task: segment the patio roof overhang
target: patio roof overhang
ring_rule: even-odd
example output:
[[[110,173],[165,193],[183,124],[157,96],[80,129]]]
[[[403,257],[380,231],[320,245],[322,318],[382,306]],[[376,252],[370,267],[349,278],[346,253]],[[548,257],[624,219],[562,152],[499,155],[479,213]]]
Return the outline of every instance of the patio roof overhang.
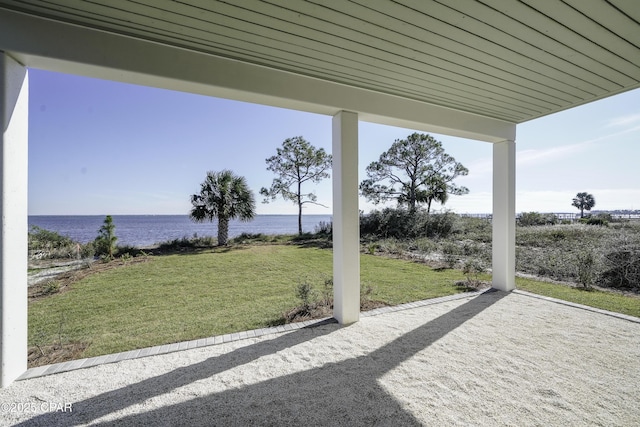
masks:
[[[513,290],[515,269],[515,138],[517,124],[640,87],[640,8],[636,0],[410,0],[388,1],[348,0],[247,0],[241,1],[193,0],[182,2],[166,0],[115,0],[107,2],[72,0],[0,0],[0,61],[2,140],[1,272],[0,386],[6,386],[26,369],[26,264],[28,77],[27,68],[32,67],[333,115],[334,257],[335,315],[342,324],[358,320],[359,302],[358,178],[357,173],[358,142],[357,123],[361,120],[486,141],[494,143],[493,284],[500,289]]]
[[[0,0],[0,49],[27,66],[114,79],[327,114],[342,110],[359,112],[359,119],[485,140],[512,139],[512,125],[640,87],[640,8],[634,0],[505,1],[501,0],[436,1],[412,0],[398,1],[337,0],[332,2],[289,0],[227,2],[196,0],[186,2],[145,0],[101,2],[74,0]]]

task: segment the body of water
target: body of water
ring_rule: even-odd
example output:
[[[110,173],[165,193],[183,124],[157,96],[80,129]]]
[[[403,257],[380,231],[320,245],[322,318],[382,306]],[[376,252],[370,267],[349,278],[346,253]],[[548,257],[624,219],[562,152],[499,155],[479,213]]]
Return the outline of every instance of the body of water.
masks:
[[[190,220],[187,215],[112,215],[118,245],[130,245],[140,247],[150,246],[160,242],[186,237],[190,238],[196,235],[201,237],[206,236],[217,237],[217,222],[196,223]],[[104,220],[105,216],[50,216],[28,216],[29,227],[36,226],[59,233],[83,244],[95,239]],[[284,234],[297,234],[297,215],[258,215],[255,219],[249,222],[244,222],[232,220],[229,226],[229,238],[234,237],[243,233]],[[320,222],[331,222],[331,215],[302,215],[303,231],[312,233]]]

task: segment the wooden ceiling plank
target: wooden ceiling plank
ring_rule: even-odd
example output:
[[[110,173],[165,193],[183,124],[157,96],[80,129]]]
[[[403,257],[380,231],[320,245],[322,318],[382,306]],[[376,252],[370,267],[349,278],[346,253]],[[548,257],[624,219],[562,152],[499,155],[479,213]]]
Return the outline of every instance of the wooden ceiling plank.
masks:
[[[530,61],[522,61],[517,53],[512,56],[519,60],[520,64],[503,60],[499,55],[514,54],[504,49],[482,49],[488,46],[480,46],[470,34],[442,22],[426,16],[421,16],[413,10],[393,3],[384,3],[377,12],[378,16],[371,14],[368,19],[375,19],[380,26],[391,32],[404,32],[409,33],[416,39],[447,46],[450,52],[469,58],[477,63],[485,63],[497,69],[510,69],[515,74],[521,76],[520,84],[531,79],[540,91],[546,91],[550,89],[559,97],[568,96],[582,98],[593,95],[593,85],[585,82],[578,81],[572,76],[560,73],[556,70],[541,64]],[[362,1],[363,7],[377,7],[380,3]],[[386,11],[394,16],[385,15],[381,11]],[[522,66],[526,63],[529,68]],[[330,4],[335,7],[336,2]],[[397,21],[393,25],[389,23]]]
[[[87,4],[91,5],[92,9],[89,9],[89,19],[96,16],[96,15],[107,16],[115,13],[117,17],[120,12],[122,15],[122,11],[108,11],[100,10],[103,5],[99,3],[92,3],[72,1],[69,1],[65,4],[81,5],[86,7]],[[509,97],[513,95],[511,88],[504,89],[498,86],[493,86],[493,94],[502,92],[502,95]],[[529,103],[537,104],[538,108],[535,110],[539,110],[541,102],[536,102],[536,93],[526,93],[526,92],[519,97],[527,96],[531,98],[527,99]],[[130,8],[136,3],[130,2],[115,2],[113,1],[110,3],[111,7],[118,6],[122,9],[126,7]],[[123,22],[132,22],[131,16],[119,16],[119,19]],[[480,84],[474,83],[468,86],[473,91]],[[173,27],[176,32],[180,32],[181,30],[180,26],[174,25]],[[397,72],[406,72],[407,68],[405,66],[403,70],[394,70]],[[155,9],[151,7],[146,7],[146,12]],[[166,18],[170,21],[173,16],[167,16]],[[380,63],[374,65],[377,67],[381,67]],[[144,31],[152,31],[150,27]],[[436,76],[435,79],[441,78],[441,76]],[[440,84],[446,84],[443,82],[437,82]],[[547,102],[554,101],[547,99]],[[104,21],[100,24],[104,25]],[[547,106],[544,108],[548,108],[548,104]],[[456,85],[460,83],[459,81]]]
[[[451,80],[457,85],[478,89],[483,87],[481,79],[468,77],[455,68],[443,69],[433,64],[422,62],[412,58],[405,57],[403,64],[398,64],[397,52],[389,52],[370,46],[359,44],[351,40],[337,37],[332,34],[321,32],[310,27],[306,27],[310,34],[305,37],[300,35],[299,25],[290,21],[282,22],[282,16],[287,14],[279,11],[271,11],[273,22],[268,22],[274,32],[270,33],[270,37],[280,37],[281,41],[288,44],[299,43],[305,44],[316,51],[328,51],[347,60],[353,60],[357,58],[361,62],[379,68],[393,68],[396,73],[405,74],[409,72],[418,78],[439,80],[441,84],[447,84],[447,80]],[[490,75],[482,76],[492,81],[493,85],[488,93],[501,93],[509,98],[515,93],[522,97],[529,97],[529,102],[546,108],[550,105],[562,104],[555,97],[542,97],[540,93],[500,79]],[[252,4],[254,13],[265,13],[262,2]],[[264,14],[257,16],[250,14],[264,26],[267,20]],[[228,24],[229,28],[237,27],[240,23]],[[296,13],[290,20],[300,19]],[[243,29],[248,32],[252,31],[251,26]]]
[[[464,90],[451,85],[450,90],[464,96],[466,91],[471,99],[491,101],[490,97],[500,98],[496,94],[504,92],[498,104],[506,104],[501,108],[508,108],[517,110],[521,112],[542,111],[548,108],[550,104],[538,102],[529,94],[521,96],[533,105],[533,109],[520,106],[521,101],[514,97],[514,91],[502,91],[499,87],[490,92],[470,86]],[[384,69],[389,69],[390,64],[393,68],[386,73],[390,82],[401,77],[406,81],[408,80],[417,86],[445,89],[450,82],[437,76],[430,76],[426,79],[424,73],[408,73],[411,69],[388,62],[379,62],[374,69],[364,68],[362,72],[379,72]],[[299,55],[303,55],[299,58],[313,58],[320,61],[337,63],[335,57],[328,56],[323,52],[314,51],[312,55],[302,50],[285,35],[282,35],[282,43],[280,47],[284,50],[285,47]],[[243,33],[238,33],[233,36],[257,43],[263,43],[274,33],[262,33],[259,38]],[[351,63],[354,55],[345,55],[347,62],[341,64],[348,64],[352,67],[361,65]],[[230,25],[226,30],[235,31],[236,25]]]
[[[534,61],[543,63],[590,83],[606,91],[619,89],[621,85],[594,72],[593,68],[600,68],[603,74],[610,72],[609,68],[604,71],[604,66],[572,50],[517,20],[512,17],[523,13],[531,8],[519,2],[506,2],[499,0],[484,0],[485,4],[472,0],[463,0],[451,3],[446,7],[442,5],[425,10],[420,0],[407,0],[419,10],[466,30],[490,45],[500,45],[515,52],[523,55]],[[540,25],[546,25],[550,23],[541,18]],[[620,73],[619,78],[628,78]]]
[[[487,56],[487,60],[491,58],[501,58],[508,59],[526,70],[522,73],[528,77],[531,72],[531,78],[536,78],[537,73],[562,83],[565,91],[573,94],[583,99],[600,93],[604,90],[593,82],[584,79],[581,77],[591,77],[590,73],[582,72],[580,76],[571,73],[577,69],[573,64],[563,63],[551,66],[542,61],[525,55],[526,51],[514,50],[503,46],[498,43],[490,43],[485,39],[477,36],[457,26],[402,5],[394,5],[393,15],[400,17],[412,26],[428,28],[431,32],[438,33],[443,39],[443,43],[452,43],[452,50],[462,52],[469,55],[475,54],[482,54]],[[372,2],[366,4],[364,0],[353,0],[376,8],[380,3]],[[423,4],[412,4],[418,8]],[[436,4],[436,8],[443,6]],[[429,5],[434,3],[429,1]],[[385,2],[384,7],[388,7]]]
[[[517,104],[501,100],[492,102],[492,99],[485,96],[469,97],[468,93],[460,90],[458,95],[450,92],[443,92],[439,89],[431,88],[429,97],[432,102],[438,104],[455,105],[458,109],[466,105],[466,109],[482,110],[493,115],[513,120],[542,109],[524,109]],[[404,85],[397,85],[397,78],[383,80],[378,75],[377,80],[370,78],[364,79],[359,76],[356,69],[348,69],[337,64],[338,70],[330,69],[319,69],[320,62],[304,68],[311,75],[315,74],[326,78],[327,74],[331,73],[336,81],[381,91],[394,93],[409,97],[416,97],[419,91],[409,89],[424,82],[412,82]],[[294,53],[282,51],[280,56],[263,54],[255,55],[255,44],[243,40],[224,40],[226,50],[238,56],[238,48],[244,52],[243,59],[250,58],[255,62],[272,65],[274,61],[283,65],[283,68],[290,68],[295,65],[299,70],[302,53]],[[110,11],[108,15],[120,20],[125,20],[134,27],[128,27],[129,32],[136,32],[136,26],[142,25],[131,14],[124,11]],[[79,13],[80,18],[83,14],[102,24],[109,24],[98,20],[95,16],[104,16],[101,4],[97,4]],[[133,8],[128,12],[142,13],[138,16],[153,21],[153,17],[144,15],[154,11],[147,8],[140,10]],[[195,38],[191,36],[184,38],[183,42],[197,48],[202,48],[203,44],[194,42]],[[172,26],[174,30],[181,30],[180,34],[171,35],[172,41],[177,35],[187,36],[188,31],[183,27],[177,24]],[[142,28],[141,35],[153,28]],[[519,110],[518,117],[512,114]],[[221,38],[228,39],[227,36],[217,36]],[[247,46],[239,47],[239,43]],[[124,13],[128,16],[118,16]],[[265,45],[264,49],[271,49]],[[421,96],[426,97],[427,92]],[[67,13],[72,11],[67,9]],[[439,98],[434,96],[439,94]]]
[[[586,16],[597,22],[619,37],[631,44],[636,48],[640,48],[640,23],[635,21],[622,11],[605,0],[562,0],[566,3]],[[627,1],[627,4],[635,4],[637,10],[640,10],[637,0]]]
[[[430,87],[430,93],[442,93],[441,98],[435,98],[431,95],[431,102],[437,101],[437,105],[444,104],[451,102],[445,96],[451,97],[452,95],[459,100],[462,100],[477,109],[487,108],[492,105],[493,111],[502,111],[503,116],[507,112],[511,113],[520,112],[518,117],[535,112],[544,111],[548,106],[542,107],[538,106],[528,107],[515,103],[513,99],[500,99],[495,93],[488,93],[487,91],[477,90],[478,95],[474,95],[475,87],[469,87],[463,91],[455,87],[450,88],[448,92],[441,92],[441,90],[446,88],[447,81],[445,80],[438,82],[439,76],[429,76],[431,80],[417,80],[411,83],[420,87]],[[389,79],[386,85],[391,88],[394,82],[397,82],[398,73],[401,73],[407,69],[402,67],[392,71],[397,74],[389,74]],[[289,47],[293,46],[289,37],[282,39]],[[256,39],[255,42],[261,41],[265,35],[263,33],[260,39]],[[508,91],[506,96],[513,96],[512,92]],[[322,77],[326,77],[326,72],[322,72]],[[298,52],[297,55],[303,55],[304,52]],[[323,59],[323,61],[327,61],[331,59]],[[531,104],[531,98],[527,99]],[[343,78],[340,82],[345,82]],[[511,120],[514,116],[509,116]],[[157,5],[158,1],[153,3]],[[230,28],[238,25],[232,25]],[[415,93],[411,97],[415,97]]]
[[[478,79],[482,79],[482,75],[489,76],[525,87],[539,93],[538,98],[554,103],[559,98],[566,101],[581,99],[563,91],[565,85],[536,72],[537,81],[527,78],[528,70],[509,62],[494,57],[491,64],[487,60],[487,55],[479,54],[476,50],[468,49],[474,57],[467,57],[458,48],[463,46],[455,46],[449,50],[435,44],[432,39],[442,42],[441,36],[418,27],[407,25],[399,20],[392,30],[378,24],[383,21],[389,22],[389,17],[375,11],[366,9],[354,3],[349,8],[355,17],[324,6],[316,4],[313,10],[308,11],[314,16],[300,15],[297,21],[301,25],[327,27],[327,32],[364,44],[368,44],[392,52],[402,52],[404,57],[424,57],[423,62],[434,62],[441,59],[439,64],[443,69],[452,70],[464,68],[466,72],[479,73]],[[270,3],[295,7],[300,0],[268,0]],[[325,21],[317,21],[320,17]],[[450,45],[452,40],[446,40]],[[371,36],[375,32],[377,36]]]
[[[610,3],[633,20],[638,24],[640,24],[640,10],[637,0],[606,0]]]
[[[420,78],[421,85],[428,81],[442,85],[451,85],[451,82],[441,76],[435,75],[426,75],[422,72],[415,71],[405,65],[404,67],[390,61],[394,58],[389,57],[389,61],[381,61],[375,58],[377,51],[372,51],[373,56],[364,56],[358,52],[341,53],[339,50],[332,53],[341,57],[350,62],[356,57],[363,61],[377,61],[371,65],[375,66],[376,70],[385,68],[401,76],[410,74],[414,78]],[[264,29],[259,26],[257,30],[249,24],[245,23],[240,23],[236,21],[228,23],[223,32],[228,31],[236,31],[239,26],[245,25],[246,35],[238,31],[233,37],[243,38],[247,39],[252,37],[249,32],[253,30],[262,32],[259,39],[254,40],[258,43],[263,43],[270,37],[280,37],[284,46],[293,49],[296,44],[295,39],[288,35],[288,33],[282,34],[275,32],[271,32],[263,33]],[[518,104],[512,101],[516,99],[514,90],[505,90],[499,87],[495,87],[490,91],[485,91],[479,95],[486,97],[501,93],[505,98],[507,104],[517,107]],[[534,92],[520,94],[521,99],[526,99],[528,103],[535,105],[534,110],[546,109],[551,105],[559,105],[558,103],[540,102],[536,97],[538,94]],[[473,85],[467,85],[465,90],[472,92],[481,92],[482,89],[477,88]],[[230,18],[228,16],[220,17],[216,14],[219,24]],[[330,49],[327,44],[316,44],[318,49]],[[322,55],[325,53],[318,51],[314,51],[314,55]],[[452,90],[461,91],[458,87],[452,86]],[[331,61],[331,58],[325,58],[324,61]],[[218,25],[218,32],[222,31]],[[499,79],[495,81],[502,83]],[[297,52],[303,54],[306,52]]]
[[[528,0],[523,0],[526,4],[548,17],[552,16],[557,25],[548,25],[545,29],[548,36],[560,40],[572,49],[624,75],[633,80],[629,84],[640,81],[640,68],[625,58],[640,57],[640,49],[608,30],[599,23],[594,21],[570,6],[562,2],[553,3]],[[601,16],[606,16],[608,11],[614,10],[611,6],[600,7]],[[615,80],[620,80],[619,76],[615,76]]]

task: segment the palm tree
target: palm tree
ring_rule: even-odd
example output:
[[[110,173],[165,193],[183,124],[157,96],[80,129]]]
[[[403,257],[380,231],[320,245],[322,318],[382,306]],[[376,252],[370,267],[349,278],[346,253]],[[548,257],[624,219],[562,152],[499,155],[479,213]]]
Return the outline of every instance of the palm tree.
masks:
[[[595,205],[595,199],[593,195],[586,192],[581,192],[576,195],[572,202],[572,205],[580,210],[580,217],[583,218],[584,216],[584,210],[590,211]]]
[[[447,184],[443,180],[439,179],[433,179],[426,193],[427,213],[431,212],[430,211],[431,205],[433,201],[439,202],[443,206],[448,200],[449,196]]]
[[[229,219],[239,219],[247,222],[255,217],[255,199],[253,193],[249,188],[244,177],[238,176],[228,169],[220,172],[208,172],[205,180],[201,185],[200,194],[191,195],[192,208],[189,217],[196,222],[213,221],[216,217],[218,221],[218,246],[227,245],[229,224]]]

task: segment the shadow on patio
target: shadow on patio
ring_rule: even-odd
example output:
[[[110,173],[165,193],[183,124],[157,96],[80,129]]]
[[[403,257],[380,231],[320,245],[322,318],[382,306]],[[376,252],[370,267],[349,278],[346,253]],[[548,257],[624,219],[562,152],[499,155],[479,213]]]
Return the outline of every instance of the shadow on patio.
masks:
[[[252,342],[248,340],[198,349],[200,361],[184,352],[129,361],[15,383],[11,389],[48,386],[62,389],[55,394],[73,402],[73,413],[45,413],[18,425],[185,425],[405,425],[470,423],[474,424],[599,423],[625,425],[638,415],[636,387],[640,369],[640,325],[630,322],[526,296],[489,291],[475,297],[366,318],[346,329],[330,323]],[[95,380],[97,392],[73,391],[73,383]],[[162,373],[151,372],[162,358],[172,358],[174,365]]]

